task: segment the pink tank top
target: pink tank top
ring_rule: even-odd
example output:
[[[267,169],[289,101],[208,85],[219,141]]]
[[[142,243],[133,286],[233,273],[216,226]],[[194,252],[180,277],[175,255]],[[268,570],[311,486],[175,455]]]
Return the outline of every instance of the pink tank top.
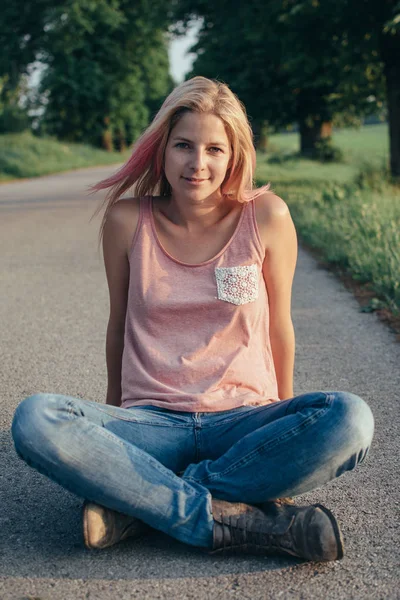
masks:
[[[246,405],[264,405],[278,400],[277,384],[269,337],[269,309],[267,292],[262,273],[262,265],[265,254],[256,223],[254,200],[244,204],[236,230],[224,248],[213,258],[199,264],[188,264],[175,259],[162,246],[157,236],[152,209],[152,197],[140,198],[140,215],[129,256],[130,275],[122,366],[122,407],[126,408],[136,405],[152,405],[172,410],[192,412],[216,412]]]

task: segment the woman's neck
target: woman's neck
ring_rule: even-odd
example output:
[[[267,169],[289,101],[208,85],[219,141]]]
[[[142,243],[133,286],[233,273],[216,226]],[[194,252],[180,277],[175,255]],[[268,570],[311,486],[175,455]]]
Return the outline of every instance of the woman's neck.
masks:
[[[173,197],[165,198],[163,202],[159,204],[159,210],[168,220],[188,233],[196,234],[211,228],[225,218],[235,207],[238,203],[221,196],[219,199],[208,199],[196,201],[191,201],[186,199],[182,202]]]

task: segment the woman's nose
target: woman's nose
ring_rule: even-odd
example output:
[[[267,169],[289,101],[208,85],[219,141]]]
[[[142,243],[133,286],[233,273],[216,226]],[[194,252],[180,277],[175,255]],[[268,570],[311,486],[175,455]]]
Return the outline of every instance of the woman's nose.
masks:
[[[191,157],[191,163],[190,165],[192,169],[196,171],[200,171],[204,169],[206,164],[205,161],[206,157],[204,152],[200,149],[193,151]]]

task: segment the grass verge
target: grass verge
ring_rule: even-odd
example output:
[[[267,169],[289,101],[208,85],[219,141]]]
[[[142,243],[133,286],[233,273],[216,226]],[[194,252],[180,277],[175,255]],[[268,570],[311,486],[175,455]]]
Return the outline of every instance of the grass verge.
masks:
[[[0,181],[7,181],[18,178],[34,177],[80,168],[118,163],[122,162],[128,157],[129,153],[106,152],[83,144],[62,143],[51,138],[38,138],[28,131],[18,134],[8,134],[0,136]]]

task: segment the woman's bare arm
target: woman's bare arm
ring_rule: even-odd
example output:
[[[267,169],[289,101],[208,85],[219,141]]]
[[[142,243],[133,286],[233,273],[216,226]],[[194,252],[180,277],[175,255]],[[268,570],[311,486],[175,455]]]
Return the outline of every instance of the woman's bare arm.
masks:
[[[293,280],[297,258],[297,238],[295,228],[286,203],[280,198],[272,194],[268,194],[261,199],[265,224],[266,253],[263,265],[263,275],[268,292],[270,312],[270,340],[278,386],[278,393],[281,400],[293,397],[293,383],[295,348],[295,337],[291,314],[291,297]]]
[[[129,267],[128,254],[131,242],[136,228],[138,217],[138,205],[133,201],[121,200],[111,208],[105,224],[103,239],[103,252],[110,299],[110,312],[106,340],[106,358],[108,379],[106,403],[119,407],[121,403],[121,377],[122,357],[124,345],[124,334],[129,282]]]

